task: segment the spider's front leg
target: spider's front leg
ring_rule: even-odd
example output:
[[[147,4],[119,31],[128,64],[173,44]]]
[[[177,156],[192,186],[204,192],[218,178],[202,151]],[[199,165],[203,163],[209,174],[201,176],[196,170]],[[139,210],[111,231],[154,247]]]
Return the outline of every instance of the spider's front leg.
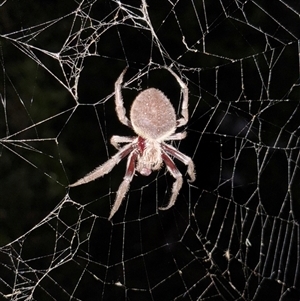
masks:
[[[110,213],[108,220],[112,220],[111,219],[117,211],[119,208],[129,188],[130,183],[132,180],[135,170],[135,165],[138,154],[138,152],[137,151],[133,151],[129,156],[127,162],[126,172],[122,182],[119,187],[117,192],[115,201]]]
[[[135,147],[135,143],[131,143],[127,145],[126,145],[122,148],[113,157],[103,164],[99,166],[91,172],[89,173],[85,176],[74,183],[69,185],[69,187],[73,187],[88,183],[110,172],[114,167],[116,165],[125,157],[131,152],[132,152]]]
[[[165,163],[168,170],[175,179],[175,181],[173,184],[172,190],[172,194],[170,199],[168,205],[164,207],[159,207],[160,210],[166,210],[170,208],[174,205],[178,195],[183,183],[183,180],[182,175],[171,158],[164,152],[162,154],[162,158]]]
[[[194,182],[196,178],[195,169],[195,168],[194,164],[191,158],[185,155],[175,148],[169,144],[163,143],[162,145],[162,149],[167,153],[184,163],[188,168],[187,169],[188,175],[189,173],[190,178],[189,182]]]

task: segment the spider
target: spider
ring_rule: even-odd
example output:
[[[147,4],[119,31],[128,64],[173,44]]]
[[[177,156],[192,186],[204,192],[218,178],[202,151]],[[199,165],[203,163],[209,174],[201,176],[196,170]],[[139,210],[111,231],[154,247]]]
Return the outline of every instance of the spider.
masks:
[[[186,132],[175,133],[176,129],[184,125],[188,122],[188,88],[180,78],[170,69],[167,70],[174,76],[181,88],[183,94],[183,98],[181,112],[182,117],[177,120],[175,110],[170,101],[163,92],[155,88],[149,88],[140,92],[134,100],[131,107],[130,114],[130,119],[127,118],[123,102],[121,91],[121,85],[127,68],[125,68],[115,83],[115,104],[117,116],[120,122],[132,129],[138,135],[135,137],[112,136],[111,144],[119,151],[107,161],[68,187],[72,187],[87,183],[96,179],[108,173],[123,159],[128,155],[126,171],[124,178],[117,191],[115,201],[111,210],[108,220],[112,218],[119,208],[129,188],[131,182],[136,170],[142,175],[146,176],[150,175],[152,171],[159,170],[164,162],[168,170],[175,180],[173,184],[171,197],[167,206],[158,208],[161,210],[167,210],[173,206],[175,202],[183,183],[183,177],[170,156],[174,157],[184,163],[187,167],[187,172],[190,178],[190,183],[195,180],[194,164],[191,158],[182,153],[174,147],[166,142],[172,140],[183,140],[186,136]],[[120,143],[125,143],[125,146],[120,147]]]

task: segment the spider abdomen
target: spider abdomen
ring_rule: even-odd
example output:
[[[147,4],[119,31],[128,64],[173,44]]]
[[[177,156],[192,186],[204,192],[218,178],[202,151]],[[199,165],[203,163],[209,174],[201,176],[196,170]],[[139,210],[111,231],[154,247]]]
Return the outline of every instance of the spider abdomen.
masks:
[[[160,140],[162,141],[165,138],[171,135],[175,132],[176,126],[176,116],[175,111],[169,99],[165,95],[164,93],[157,89],[153,88],[149,88],[141,92],[135,99],[132,105],[130,113],[130,118],[134,131],[140,136],[147,139]]]

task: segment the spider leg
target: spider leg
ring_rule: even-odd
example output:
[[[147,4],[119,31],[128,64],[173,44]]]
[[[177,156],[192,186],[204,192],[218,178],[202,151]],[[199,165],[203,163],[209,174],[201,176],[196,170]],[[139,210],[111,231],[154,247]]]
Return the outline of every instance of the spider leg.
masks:
[[[126,145],[122,148],[121,148],[119,152],[114,155],[113,157],[103,164],[99,166],[91,172],[89,173],[85,176],[74,183],[69,185],[69,187],[79,186],[80,185],[88,183],[110,172],[114,167],[116,165],[125,157],[131,152],[133,151],[135,147],[135,143],[131,143],[127,145]]]
[[[183,183],[183,180],[182,175],[171,158],[164,152],[162,152],[162,158],[166,165],[168,170],[173,177],[175,178],[175,182],[173,184],[172,190],[172,194],[168,204],[164,207],[159,207],[160,210],[166,210],[170,208],[174,205],[178,195]]]
[[[138,151],[133,151],[129,156],[127,162],[126,172],[122,182],[119,187],[117,192],[115,201],[110,213],[108,220],[112,220],[111,219],[117,211],[119,208],[129,188],[129,186],[135,172],[135,163],[138,155]]]
[[[164,139],[164,141],[177,140],[184,140],[182,139],[186,138],[187,133],[185,132],[178,132],[180,133],[176,133]]]
[[[192,182],[195,181],[196,177],[195,173],[195,169],[194,164],[191,158],[185,155],[172,146],[168,144],[162,143],[162,149],[166,152],[182,162],[186,165],[188,166],[187,171],[190,177],[190,180],[188,181]]]
[[[181,115],[184,117],[177,120],[177,127],[180,127],[184,125],[188,122],[189,117],[188,114],[188,99],[189,99],[188,95],[189,91],[187,86],[173,70],[169,68],[167,68],[170,73],[174,76],[181,88],[181,89],[183,96],[182,104],[181,109]]]
[[[126,116],[126,112],[123,101],[122,96],[121,87],[121,83],[122,85],[124,75],[127,69],[127,66],[122,72],[119,77],[115,83],[115,100],[116,112],[120,122],[129,127],[132,128],[132,126],[131,122]]]
[[[115,136],[112,136],[110,141],[113,146],[117,149],[119,150],[120,148],[119,144],[122,143],[129,143],[133,142],[136,138],[137,137],[130,137],[114,135]]]

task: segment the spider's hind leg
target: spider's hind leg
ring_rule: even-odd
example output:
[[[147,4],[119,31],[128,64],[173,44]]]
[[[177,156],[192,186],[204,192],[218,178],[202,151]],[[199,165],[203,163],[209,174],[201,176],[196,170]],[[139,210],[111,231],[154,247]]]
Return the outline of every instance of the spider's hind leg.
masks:
[[[126,114],[126,110],[124,106],[121,89],[121,87],[123,80],[124,75],[128,68],[126,67],[122,72],[119,77],[115,83],[115,107],[118,118],[120,121],[120,122],[129,127],[132,128],[132,126],[131,121],[127,118]]]
[[[183,98],[181,108],[181,112],[182,118],[178,119],[177,122],[177,127],[180,127],[184,125],[188,122],[189,118],[188,111],[188,105],[189,97],[188,95],[189,91],[187,86],[180,78],[171,68],[167,68],[168,71],[174,76],[181,88],[182,94],[183,94]]]

